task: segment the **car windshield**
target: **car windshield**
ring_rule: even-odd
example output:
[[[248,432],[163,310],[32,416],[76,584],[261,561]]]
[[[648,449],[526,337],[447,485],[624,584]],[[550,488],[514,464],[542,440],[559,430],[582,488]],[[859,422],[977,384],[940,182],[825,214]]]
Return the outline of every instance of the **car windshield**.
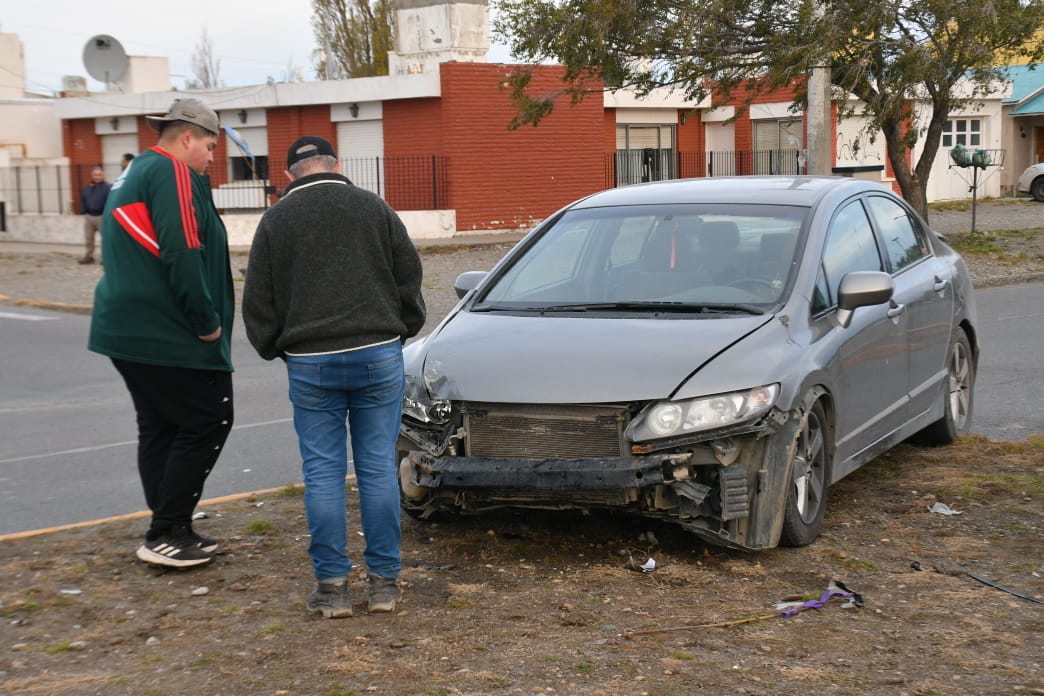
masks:
[[[610,207],[568,211],[540,236],[479,298],[473,309],[481,311],[513,310],[627,312],[643,311],[760,312],[784,299],[800,252],[800,235],[807,207],[746,204],[678,204]]]

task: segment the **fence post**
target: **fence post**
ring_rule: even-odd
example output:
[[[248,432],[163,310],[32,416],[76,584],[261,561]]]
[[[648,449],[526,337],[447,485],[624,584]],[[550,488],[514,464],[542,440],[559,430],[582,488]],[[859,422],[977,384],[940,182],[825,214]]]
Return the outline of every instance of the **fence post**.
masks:
[[[438,188],[437,165],[437,156],[433,154],[432,157],[432,179],[433,201],[432,210],[439,210],[438,199]]]
[[[64,214],[63,203],[62,183],[61,170],[61,165],[55,165],[57,198],[58,214]]]
[[[375,193],[379,196],[383,197],[381,193],[380,161],[380,156],[375,156],[375,173],[376,189]]]

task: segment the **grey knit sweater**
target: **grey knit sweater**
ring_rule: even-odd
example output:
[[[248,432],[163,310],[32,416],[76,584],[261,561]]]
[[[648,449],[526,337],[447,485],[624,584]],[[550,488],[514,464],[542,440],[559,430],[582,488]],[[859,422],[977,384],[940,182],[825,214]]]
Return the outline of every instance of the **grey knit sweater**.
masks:
[[[291,183],[281,200],[264,214],[255,234],[249,257],[243,300],[243,316],[249,340],[261,357],[268,360],[290,353],[316,353],[346,350],[394,339],[404,340],[419,333],[425,321],[425,306],[421,292],[422,268],[420,257],[398,215],[379,196],[353,185],[346,177],[333,173],[310,174]]]

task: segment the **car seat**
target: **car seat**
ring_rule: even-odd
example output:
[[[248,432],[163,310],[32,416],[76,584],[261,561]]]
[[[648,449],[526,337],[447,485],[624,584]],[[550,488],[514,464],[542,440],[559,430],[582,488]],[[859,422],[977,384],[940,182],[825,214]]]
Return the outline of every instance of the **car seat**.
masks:
[[[741,277],[739,270],[740,262],[738,255],[740,236],[737,224],[731,220],[705,221],[697,232],[700,249],[698,256],[700,268],[705,269],[718,284],[726,284]]]

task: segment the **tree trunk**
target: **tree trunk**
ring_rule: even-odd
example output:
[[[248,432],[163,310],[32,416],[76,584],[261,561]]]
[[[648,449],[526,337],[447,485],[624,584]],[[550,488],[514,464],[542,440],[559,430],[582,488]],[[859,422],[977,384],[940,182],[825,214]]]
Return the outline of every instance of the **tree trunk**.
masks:
[[[882,130],[885,136],[887,156],[900,190],[902,196],[919,215],[927,222],[928,218],[928,209],[926,191],[923,181],[911,170],[907,157],[907,151],[898,125],[893,123],[882,124]]]

